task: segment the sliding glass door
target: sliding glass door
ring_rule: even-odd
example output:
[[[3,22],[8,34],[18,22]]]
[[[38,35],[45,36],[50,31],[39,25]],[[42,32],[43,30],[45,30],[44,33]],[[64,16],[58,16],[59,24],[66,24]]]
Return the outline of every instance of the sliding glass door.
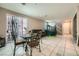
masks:
[[[18,38],[24,36],[22,35],[26,35],[27,27],[27,19],[22,17],[20,17],[13,15],[7,14],[6,17],[7,15],[6,28],[6,41],[8,42],[12,40],[12,32],[11,34],[12,30],[12,20],[14,20],[16,24],[16,31],[17,33],[16,34]]]

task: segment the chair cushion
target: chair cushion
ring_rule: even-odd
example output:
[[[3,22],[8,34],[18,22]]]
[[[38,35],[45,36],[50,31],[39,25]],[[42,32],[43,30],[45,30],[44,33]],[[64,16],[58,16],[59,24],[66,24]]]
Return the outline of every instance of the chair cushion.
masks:
[[[39,41],[35,40],[32,41],[28,42],[27,41],[27,45],[29,45],[31,47],[35,47],[39,45]]]

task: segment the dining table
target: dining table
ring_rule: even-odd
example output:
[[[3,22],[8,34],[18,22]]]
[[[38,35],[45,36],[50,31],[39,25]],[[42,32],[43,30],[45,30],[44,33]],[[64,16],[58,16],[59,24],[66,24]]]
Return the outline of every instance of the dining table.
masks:
[[[28,49],[27,44],[28,41],[31,41],[32,37],[30,34],[28,34],[21,37],[26,41],[25,51],[29,50]]]

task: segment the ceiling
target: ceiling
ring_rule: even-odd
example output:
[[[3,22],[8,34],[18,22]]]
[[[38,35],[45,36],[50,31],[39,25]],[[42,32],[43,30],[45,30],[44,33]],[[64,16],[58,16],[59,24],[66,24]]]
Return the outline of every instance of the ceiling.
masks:
[[[75,3],[76,4],[70,3],[27,3],[24,5],[21,4],[23,3],[0,3],[0,7],[2,7],[16,12],[30,16],[44,20],[55,20],[56,18],[56,20],[65,18],[69,17],[73,17],[76,11],[76,8],[79,4]]]

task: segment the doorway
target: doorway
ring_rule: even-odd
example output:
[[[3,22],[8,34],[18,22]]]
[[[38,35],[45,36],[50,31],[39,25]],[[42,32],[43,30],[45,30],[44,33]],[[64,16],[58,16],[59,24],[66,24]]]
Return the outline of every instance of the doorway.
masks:
[[[64,22],[62,26],[62,29],[63,35],[70,35],[71,33],[71,22]]]

